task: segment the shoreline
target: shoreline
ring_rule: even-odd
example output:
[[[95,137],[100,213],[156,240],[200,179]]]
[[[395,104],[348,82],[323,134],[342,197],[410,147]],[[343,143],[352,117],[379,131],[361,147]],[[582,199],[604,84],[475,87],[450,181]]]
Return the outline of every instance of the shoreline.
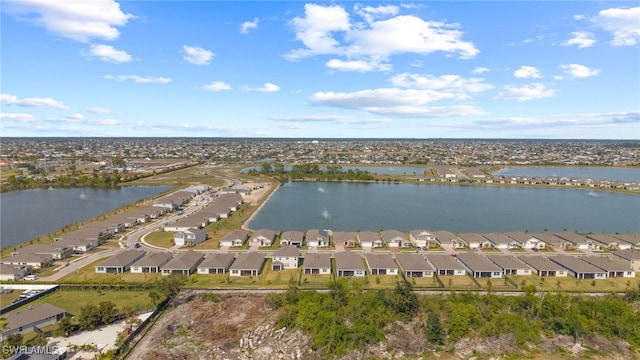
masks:
[[[279,188],[280,187],[280,183],[276,183],[276,184],[273,189],[269,189],[269,192],[266,197],[262,196],[258,201],[262,200],[261,201],[259,205],[246,220],[242,223],[241,228],[242,229],[248,231],[253,231],[252,229],[247,226],[247,224],[251,221],[252,221],[256,214],[257,213],[261,210],[264,205],[270,198]]]

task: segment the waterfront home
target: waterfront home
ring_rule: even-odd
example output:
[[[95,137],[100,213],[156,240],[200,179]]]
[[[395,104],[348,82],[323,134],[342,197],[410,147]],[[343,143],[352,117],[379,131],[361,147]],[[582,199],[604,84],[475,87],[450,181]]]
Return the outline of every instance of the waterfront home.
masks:
[[[14,281],[22,279],[27,273],[27,270],[25,266],[12,265],[6,264],[0,264],[0,281]]]
[[[398,262],[399,266],[405,277],[414,277],[418,278],[425,277],[433,277],[434,273],[434,269],[423,256],[419,254],[409,253],[400,253],[396,255],[396,261]]]
[[[614,250],[618,250],[631,249],[632,245],[616,237],[604,234],[590,234],[586,236],[589,239],[594,241],[598,243],[603,247],[607,249]]]
[[[436,270],[436,274],[440,276],[457,276],[466,275],[466,270],[464,266],[454,257],[450,255],[440,254],[436,254],[432,255],[428,255],[426,258],[430,265]]]
[[[211,222],[215,222],[219,220],[219,219],[223,219],[227,218],[231,215],[232,211],[229,205],[227,204],[214,202],[204,208],[200,211],[200,215],[207,219]]]
[[[53,264],[53,259],[51,255],[39,254],[23,253],[14,255],[0,259],[0,263],[9,265],[22,266],[30,268],[41,268],[46,267]]]
[[[230,276],[257,276],[261,273],[265,258],[264,254],[257,252],[246,252],[244,253],[240,253],[229,269]]]
[[[41,332],[42,328],[55,324],[66,315],[66,310],[47,303],[30,305],[8,313],[2,316],[6,319],[7,327],[2,331],[0,339],[6,339],[9,335],[26,334],[35,331]]]
[[[370,275],[398,275],[398,266],[391,256],[385,253],[383,254],[377,254],[369,253],[365,255],[365,261],[369,269]]]
[[[492,243],[490,241],[479,234],[475,233],[462,233],[458,235],[460,239],[470,247],[468,248],[477,249],[483,249],[492,247]]]
[[[627,265],[631,269],[635,271],[640,271],[640,251],[636,251],[629,249],[624,250],[614,251],[611,254],[612,259],[616,259]]]
[[[170,211],[176,210],[177,208],[182,206],[188,203],[195,195],[194,193],[187,191],[177,191],[171,194],[154,200],[153,206],[166,208]]]
[[[198,265],[197,270],[197,274],[223,274],[227,273],[231,265],[235,259],[234,255],[229,253],[213,253],[206,255],[205,259]]]
[[[188,252],[177,253],[174,257],[161,267],[162,275],[170,275],[174,274],[187,276],[192,274],[196,271],[197,267],[202,261],[204,259],[204,255],[202,253],[194,251],[186,251]]]
[[[361,247],[364,249],[379,248],[383,246],[383,242],[377,232],[369,231],[358,231],[356,235]]]
[[[280,240],[280,245],[285,246],[289,246],[287,245],[299,247],[303,246],[304,232],[299,231],[289,230],[291,231],[285,231],[281,233]]]
[[[505,275],[517,276],[520,275],[531,275],[532,271],[531,267],[523,262],[517,258],[513,256],[499,255],[488,255],[487,258],[488,259],[500,267]]]
[[[299,265],[300,261],[300,251],[298,247],[292,246],[285,246],[277,249],[273,252],[272,259],[272,271],[279,271],[287,269],[297,269]]]
[[[99,245],[107,238],[112,236],[112,234],[99,229],[88,227],[83,227],[76,230],[62,234],[54,238],[55,243],[59,243],[59,241],[71,239],[72,240],[80,240],[89,241],[94,245],[91,247],[95,247]],[[67,244],[63,242],[62,244]]]
[[[623,234],[614,234],[613,236],[617,238],[630,244],[632,248],[636,250],[640,250],[640,234],[632,234],[627,233]]]
[[[608,278],[617,278],[621,277],[628,278],[635,278],[635,271],[631,269],[625,264],[607,257],[593,256],[585,256],[580,258],[580,259],[605,271]]]
[[[303,272],[306,276],[308,274],[315,275],[327,275],[331,273],[331,258],[329,254],[321,253],[308,253],[304,256],[303,267]]]
[[[555,256],[550,256],[549,259],[563,267],[568,271],[570,275],[578,279],[594,279],[601,280],[606,279],[606,272],[599,268],[586,262],[579,259],[577,257],[564,255],[559,255]]]
[[[130,267],[130,271],[133,273],[160,273],[161,267],[165,264],[172,258],[172,254],[169,252],[148,252],[145,256],[133,263]]]
[[[485,257],[479,254],[473,253],[462,253],[458,254],[457,258],[465,267],[474,278],[494,278],[492,279],[502,278],[503,274],[502,269],[493,262],[489,260]]]
[[[55,241],[55,245],[70,248],[73,253],[83,253],[92,249],[96,248],[99,244],[98,239],[74,238],[70,238],[72,237],[67,238],[65,237]]]
[[[556,263],[551,261],[547,256],[535,255],[530,255],[526,256],[525,255],[518,257],[518,259],[530,266],[535,274],[541,277],[566,277],[568,273],[564,268]]]
[[[573,248],[581,250],[586,250],[588,249],[597,250],[600,246],[591,239],[587,239],[585,236],[581,235],[568,231],[564,231],[559,233],[553,234],[556,236],[572,244]]]
[[[50,256],[54,260],[59,260],[64,259],[70,256],[72,252],[72,248],[64,245],[54,243],[52,244],[34,244],[19,248],[11,252],[12,255],[25,254],[43,255]]]
[[[505,235],[517,242],[518,242],[523,249],[543,249],[547,246],[543,241],[530,234],[520,231],[509,232],[505,233]]]
[[[440,230],[442,231],[434,231],[433,233],[437,241],[444,247],[449,247],[453,249],[460,249],[468,246],[460,237],[448,231]]]
[[[234,230],[227,233],[221,238],[220,242],[220,246],[225,247],[239,247],[243,246],[246,241],[248,237],[248,232],[241,230]]]
[[[549,233],[544,232],[542,233],[531,234],[533,237],[543,242],[547,247],[565,249],[573,249],[574,245],[572,242],[566,240]]]
[[[194,246],[198,244],[207,240],[208,236],[204,230],[196,228],[190,228],[183,231],[177,232],[174,236],[174,241],[175,245],[181,247]]]
[[[336,272],[337,276],[342,277],[364,277],[366,274],[366,270],[363,261],[362,256],[356,253],[348,251],[334,253],[335,258]]]
[[[333,231],[333,239],[334,245],[341,245],[347,248],[353,248],[357,247],[357,242],[355,238],[355,233],[347,231]]]
[[[102,273],[117,274],[127,272],[132,264],[133,264],[140,259],[145,255],[145,251],[131,250],[123,250],[99,263],[98,265],[95,265],[95,273]]]
[[[306,243],[309,248],[322,247],[326,247],[330,246],[330,235],[328,230],[324,229],[311,229],[306,232],[305,239]]]
[[[397,230],[385,230],[380,232],[380,236],[384,243],[386,243],[389,248],[405,248],[410,247],[411,243],[406,237],[405,234]]]
[[[263,247],[267,247],[272,245],[276,235],[275,231],[267,229],[259,229],[261,230],[256,230],[253,234],[249,239],[249,245],[257,245]]]
[[[164,231],[172,232],[176,232],[185,231],[193,228],[198,229],[204,228],[208,224],[207,220],[199,215],[192,215],[181,218],[176,221],[172,223],[166,224],[164,226]]]
[[[498,249],[516,249],[521,247],[521,243],[503,234],[499,233],[486,233],[481,236],[489,241],[492,245],[494,247]]]
[[[413,243],[416,248],[422,249],[438,247],[439,245],[434,234],[423,229],[417,229],[409,231],[409,240]]]

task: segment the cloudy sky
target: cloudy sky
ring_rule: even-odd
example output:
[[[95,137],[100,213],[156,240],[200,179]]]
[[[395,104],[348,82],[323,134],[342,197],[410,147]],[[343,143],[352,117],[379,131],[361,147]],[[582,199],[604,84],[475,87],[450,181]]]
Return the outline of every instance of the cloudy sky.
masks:
[[[178,1],[48,0],[5,0],[1,9],[1,136],[287,137],[292,138],[511,138],[640,139],[640,9],[637,2],[553,1],[524,2],[508,1],[362,2]]]

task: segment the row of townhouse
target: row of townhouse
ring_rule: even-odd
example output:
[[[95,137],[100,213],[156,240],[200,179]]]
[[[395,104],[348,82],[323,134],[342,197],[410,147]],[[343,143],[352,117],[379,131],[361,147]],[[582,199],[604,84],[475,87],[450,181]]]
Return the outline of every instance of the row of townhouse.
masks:
[[[166,224],[163,229],[166,231],[179,233],[180,232],[191,231],[203,228],[209,224],[229,217],[235,211],[236,211],[243,202],[242,196],[235,193],[226,193],[222,194],[218,193],[213,198],[213,200],[197,212],[180,218],[174,222]],[[198,237],[195,242],[183,245],[181,246],[192,246],[207,239]],[[168,202],[166,205],[167,207],[175,202]],[[177,206],[173,209],[182,209]]]
[[[604,248],[612,250],[636,249],[640,250],[640,234],[596,234],[582,235],[566,231],[554,234],[548,233],[531,234],[520,231],[501,233],[463,233],[457,234],[447,231],[435,231],[431,232],[423,229],[413,230],[406,233],[396,230],[347,232],[349,231],[334,231],[322,229],[312,229],[305,232],[301,231],[285,231],[280,234],[280,245],[307,246],[311,248],[338,245],[348,248],[360,247],[365,248],[404,248],[415,247],[421,249],[447,246],[453,249],[467,248],[528,249],[543,249],[547,247],[555,247],[565,249],[594,250]],[[256,231],[250,236],[248,231],[238,230],[227,233],[221,240],[221,246],[232,247],[241,247],[247,242],[261,246],[272,246],[278,234],[272,230],[262,229]]]
[[[200,252],[190,251],[179,253],[174,256],[170,253],[147,253],[135,250],[125,250],[95,266],[96,273],[122,273],[126,271],[137,273],[152,273],[189,275],[194,273],[203,274],[228,274],[232,276],[256,276],[261,273],[266,259],[270,257],[272,271],[302,268],[303,275],[327,275],[333,272],[339,277],[362,277],[366,275],[396,275],[401,274],[405,277],[421,277],[469,275],[476,278],[501,278],[505,276],[530,275],[535,274],[542,277],[561,277],[572,276],[578,279],[604,279],[610,277],[634,277],[640,266],[640,253],[632,250],[625,250],[612,253],[609,257],[601,256],[586,256],[578,257],[563,255],[552,256],[534,255],[525,255],[517,257],[508,255],[493,255],[485,256],[475,253],[462,253],[455,256],[438,254],[424,256],[416,253],[399,253],[393,256],[389,253],[371,253],[363,254],[349,251],[337,252],[332,257],[330,253],[310,253],[302,254],[296,246],[284,246],[277,249],[269,256],[259,252],[227,253],[211,253],[206,255]]]

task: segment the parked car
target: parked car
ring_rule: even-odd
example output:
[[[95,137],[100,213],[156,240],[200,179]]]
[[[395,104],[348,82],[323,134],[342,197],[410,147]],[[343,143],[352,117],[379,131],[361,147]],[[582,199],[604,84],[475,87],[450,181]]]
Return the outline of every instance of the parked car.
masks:
[[[24,280],[32,281],[37,280],[37,277],[34,275],[26,275],[24,278]]]

